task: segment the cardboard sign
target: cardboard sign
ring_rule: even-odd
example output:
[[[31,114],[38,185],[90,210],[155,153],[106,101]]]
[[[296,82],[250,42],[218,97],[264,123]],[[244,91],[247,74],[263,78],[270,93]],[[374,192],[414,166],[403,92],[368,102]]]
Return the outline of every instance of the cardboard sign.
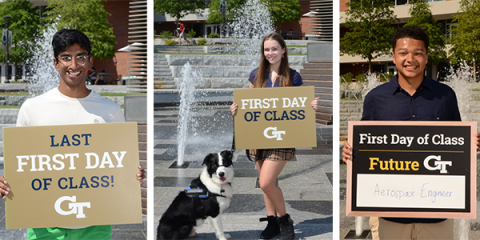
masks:
[[[315,110],[310,106],[310,102],[314,99],[314,87],[282,87],[278,88],[234,89],[234,101],[238,106],[237,112],[234,117],[235,139],[236,149],[258,149],[281,148],[310,147],[316,147]]]
[[[5,202],[6,208],[6,229],[24,228],[60,227],[136,223],[142,223],[141,208],[140,186],[136,177],[139,161],[137,123],[109,123],[99,124],[29,127],[18,127],[4,128],[4,157],[5,177],[11,190]]]
[[[476,218],[476,147],[475,143],[476,127],[476,122],[430,122],[364,121],[349,122],[349,141],[353,151],[352,161],[348,164],[347,191],[347,216],[411,217],[418,218]]]

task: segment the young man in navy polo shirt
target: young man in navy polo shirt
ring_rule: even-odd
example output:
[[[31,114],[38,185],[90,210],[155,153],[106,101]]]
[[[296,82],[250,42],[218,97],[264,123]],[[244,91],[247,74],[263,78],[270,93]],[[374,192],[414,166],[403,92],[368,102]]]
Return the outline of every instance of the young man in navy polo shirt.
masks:
[[[428,61],[428,47],[429,43],[428,36],[422,29],[416,26],[409,26],[400,29],[396,32],[392,40],[393,50],[392,55],[393,61],[396,66],[398,73],[390,82],[381,85],[369,92],[364,101],[362,120],[427,121],[461,121],[455,93],[450,87],[424,76],[425,67]],[[373,239],[453,239],[453,219],[402,218],[386,218],[370,217],[370,223]],[[345,162],[350,161],[352,154],[350,145],[345,141],[342,155]]]

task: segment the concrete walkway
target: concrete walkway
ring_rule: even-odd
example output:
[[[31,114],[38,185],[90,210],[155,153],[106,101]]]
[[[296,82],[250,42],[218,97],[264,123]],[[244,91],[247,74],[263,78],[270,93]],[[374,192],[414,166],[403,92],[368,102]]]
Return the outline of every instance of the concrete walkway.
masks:
[[[176,138],[178,115],[178,109],[174,107],[164,107],[155,109],[155,146],[154,213],[154,227],[157,228],[159,220],[176,195],[186,187],[192,179],[197,177],[202,170],[201,164],[206,154],[232,148],[231,144],[233,132],[232,118],[227,105],[214,107],[195,107],[194,114],[190,121],[196,128],[197,135],[191,135],[187,138],[186,161],[191,164],[185,169],[173,169],[168,167],[175,163],[177,155],[177,143]],[[289,161],[279,177],[278,183],[283,191],[286,203],[287,211],[291,216],[295,225],[296,239],[332,239],[333,235],[332,223],[333,219],[332,206],[332,126],[317,125],[317,147],[297,149],[297,160]],[[235,175],[233,182],[234,194],[230,207],[223,213],[222,218],[225,232],[231,235],[232,239],[258,239],[260,232],[266,227],[266,222],[259,223],[259,218],[266,216],[266,212],[261,189],[256,187],[256,181],[258,174],[254,163],[247,159],[243,150],[237,150],[238,158],[234,163]],[[213,228],[207,223],[197,229],[198,235],[195,239],[216,239]]]

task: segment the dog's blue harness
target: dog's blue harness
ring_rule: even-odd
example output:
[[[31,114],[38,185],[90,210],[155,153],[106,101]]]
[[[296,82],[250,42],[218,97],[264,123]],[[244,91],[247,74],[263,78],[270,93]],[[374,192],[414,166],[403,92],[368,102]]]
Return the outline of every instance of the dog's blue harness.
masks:
[[[203,218],[205,218],[205,209],[202,203],[201,202],[202,198],[204,201],[210,197],[216,197],[218,196],[223,197],[227,197],[225,196],[214,193],[209,193],[208,189],[201,182],[196,179],[194,179],[191,183],[184,191],[186,195],[192,199],[193,205],[194,208],[199,215]]]
[[[188,197],[192,198],[196,197],[201,198],[207,198],[209,197],[209,193],[207,189],[205,188],[201,188],[199,185],[198,187],[195,183],[195,187],[194,185],[192,189],[192,185],[190,185],[184,190]]]

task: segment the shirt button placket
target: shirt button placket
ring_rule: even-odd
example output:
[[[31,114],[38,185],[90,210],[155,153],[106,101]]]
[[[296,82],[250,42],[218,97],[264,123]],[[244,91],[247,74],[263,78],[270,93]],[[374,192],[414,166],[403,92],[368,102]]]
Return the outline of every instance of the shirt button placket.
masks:
[[[412,118],[415,118],[415,110],[414,97],[411,97],[411,99],[412,103],[411,101],[412,107]]]

